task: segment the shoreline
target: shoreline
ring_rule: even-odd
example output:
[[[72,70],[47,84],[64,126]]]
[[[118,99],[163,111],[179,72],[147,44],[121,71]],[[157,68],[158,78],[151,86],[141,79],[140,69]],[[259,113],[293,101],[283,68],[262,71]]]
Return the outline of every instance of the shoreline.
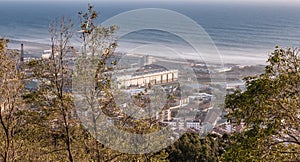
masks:
[[[264,59],[262,56],[256,56],[259,54],[252,54],[254,56],[248,56],[251,55],[246,49],[244,52],[238,51],[232,51],[218,50],[220,54],[216,54],[216,57],[220,57],[221,62],[219,63],[226,65],[231,65],[256,66],[265,65],[268,57],[268,53],[271,53],[266,50]],[[20,50],[22,43],[24,46],[24,52],[28,55],[34,57],[41,57],[44,50],[49,50],[51,47],[51,45],[46,43],[40,43],[32,41],[24,41],[11,39],[7,47],[11,49],[16,49]],[[174,56],[170,59],[182,59],[181,56],[185,56],[185,59],[189,59],[197,61],[204,61],[201,59],[201,55],[187,51],[185,52],[186,49],[180,47],[180,49],[169,49],[176,52],[177,50],[179,54],[178,56]],[[121,53],[130,53],[134,52],[134,48],[141,47],[145,44],[134,43],[130,43],[123,41],[119,44],[122,44],[122,46],[117,47],[116,52]],[[137,50],[136,54],[141,55],[151,55],[155,57],[159,57],[170,58],[170,55],[163,53],[160,51],[154,55],[153,55],[147,51],[141,51]],[[79,43],[70,43],[74,45],[77,51],[80,47]],[[167,44],[163,46],[169,47]],[[156,44],[150,44],[152,46]],[[167,51],[168,54],[171,51]],[[160,44],[157,45],[161,46]]]

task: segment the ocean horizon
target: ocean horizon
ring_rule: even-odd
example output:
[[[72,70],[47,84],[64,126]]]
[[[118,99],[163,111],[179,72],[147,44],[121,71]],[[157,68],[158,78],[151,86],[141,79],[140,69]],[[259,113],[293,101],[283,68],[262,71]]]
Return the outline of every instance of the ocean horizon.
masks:
[[[136,9],[145,8],[161,8],[175,11],[192,19],[204,28],[215,44],[225,64],[226,63],[243,64],[248,65],[265,64],[269,54],[277,45],[284,48],[289,47],[295,48],[300,46],[300,10],[295,6],[268,6],[237,4],[228,4],[224,5],[218,4],[182,3],[164,3],[154,2],[150,3],[134,2],[121,2],[115,3],[94,1],[92,4],[99,13],[100,17],[97,21],[98,24],[120,13]],[[19,43],[24,43],[25,49],[38,51],[43,49],[47,49],[50,42],[50,36],[48,30],[50,22],[63,16],[67,18],[71,18],[75,24],[75,29],[79,29],[77,11],[85,11],[89,2],[32,2],[0,1],[0,37],[10,38],[11,42],[10,47],[15,48],[19,48]],[[165,45],[175,50],[180,49],[185,54],[192,56],[194,53],[188,49],[188,45],[179,38],[167,32],[155,30],[142,30],[129,34],[120,40],[118,51],[126,51],[137,45],[158,44]],[[193,30],[183,24],[180,26],[169,26],[166,28],[176,28],[182,33],[193,34]],[[79,46],[79,41],[78,34],[76,34],[72,44]],[[129,25],[135,25],[135,23],[128,22]]]

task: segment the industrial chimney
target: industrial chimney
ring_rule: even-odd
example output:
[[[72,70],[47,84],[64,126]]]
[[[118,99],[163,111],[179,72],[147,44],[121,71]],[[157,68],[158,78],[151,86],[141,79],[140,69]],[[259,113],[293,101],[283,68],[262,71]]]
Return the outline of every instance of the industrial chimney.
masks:
[[[21,48],[20,59],[20,63],[23,63],[24,61],[24,51],[23,44],[21,44]]]

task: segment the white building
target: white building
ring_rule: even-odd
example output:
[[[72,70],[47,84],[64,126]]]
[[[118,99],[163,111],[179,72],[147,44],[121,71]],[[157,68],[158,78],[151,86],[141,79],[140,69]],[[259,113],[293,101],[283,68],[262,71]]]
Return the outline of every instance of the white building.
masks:
[[[168,121],[162,122],[169,125],[173,127],[173,128],[180,129],[187,129],[189,128],[199,130],[201,129],[201,125],[199,121],[195,121],[183,120],[173,120],[175,121],[171,121],[167,122]]]
[[[154,85],[166,84],[174,82],[178,80],[178,70],[168,70],[157,65],[146,65],[145,69],[139,70],[138,70],[132,74],[127,74],[118,76],[117,79],[119,89],[120,88],[127,88],[131,86],[137,87],[148,86],[149,84]]]

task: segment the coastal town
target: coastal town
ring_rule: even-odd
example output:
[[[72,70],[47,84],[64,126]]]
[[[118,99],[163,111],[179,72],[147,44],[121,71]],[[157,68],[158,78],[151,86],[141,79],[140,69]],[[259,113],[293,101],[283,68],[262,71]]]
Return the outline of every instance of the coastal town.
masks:
[[[118,0],[100,1],[53,1],[47,0],[37,1],[3,0],[0,6],[0,161],[7,162],[23,161],[116,162],[178,162],[277,161],[300,161],[300,25],[299,2],[259,1],[203,1],[199,0],[175,1],[123,1]]]
[[[117,66],[115,77],[115,86],[123,96],[116,94],[115,101],[121,109],[130,109],[132,105],[129,100],[123,100],[124,96],[131,98],[138,95],[150,96],[151,102],[160,102],[149,107],[154,118],[160,122],[162,126],[170,126],[174,130],[194,132],[204,135],[208,133],[213,133],[221,135],[230,133],[241,130],[243,126],[242,124],[238,125],[234,123],[230,123],[225,116],[228,112],[223,109],[223,105],[216,102],[218,96],[224,97],[226,94],[230,94],[237,90],[245,90],[245,84],[241,79],[247,75],[260,72],[263,67],[262,65],[255,66],[225,65],[222,69],[212,66],[208,69],[207,65],[203,62],[191,60],[184,61],[162,57],[141,54],[123,53],[117,53],[115,58],[118,58],[120,62]],[[24,54],[24,45],[22,44],[20,50],[20,62],[28,62],[32,60],[50,59],[52,54],[52,50],[44,50],[39,57],[33,57],[29,54]],[[223,84],[213,83],[211,77],[215,73],[226,74],[226,83]],[[72,56],[66,58],[71,69],[73,67],[77,57],[80,51],[71,50]],[[39,86],[39,81],[35,80],[26,85],[27,89],[33,89]],[[71,83],[66,90],[67,91],[72,91]],[[193,76],[187,76],[187,72],[192,72]],[[160,98],[160,101],[156,100],[152,96]],[[137,111],[130,114],[134,116]],[[59,54],[54,54],[55,58]],[[212,69],[215,71],[210,71]]]

